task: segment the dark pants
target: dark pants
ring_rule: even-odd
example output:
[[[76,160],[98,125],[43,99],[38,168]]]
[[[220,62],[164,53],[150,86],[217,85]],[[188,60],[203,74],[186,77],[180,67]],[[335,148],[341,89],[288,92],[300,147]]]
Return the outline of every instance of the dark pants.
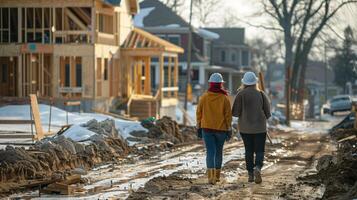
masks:
[[[245,155],[246,167],[248,172],[253,172],[255,166],[256,167],[262,168],[263,166],[264,155],[265,149],[266,133],[252,134],[250,134],[240,133],[242,137],[244,143],[245,149]],[[254,160],[254,152],[255,154],[255,163]]]
[[[223,151],[223,146],[225,141],[227,137],[227,133],[217,132],[207,132],[203,130],[203,138],[205,143],[206,149],[206,160],[207,168],[210,168],[221,169],[222,165]]]

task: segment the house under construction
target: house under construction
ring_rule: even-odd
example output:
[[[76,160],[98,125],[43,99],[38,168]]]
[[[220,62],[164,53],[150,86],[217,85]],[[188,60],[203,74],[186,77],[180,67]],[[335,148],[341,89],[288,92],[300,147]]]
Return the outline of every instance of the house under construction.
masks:
[[[178,102],[177,96],[178,86],[178,53],[183,53],[183,49],[133,26],[132,19],[139,9],[137,0],[15,0],[0,0],[0,97],[19,99],[35,93],[41,99],[52,97],[57,105],[63,105],[63,101],[74,100],[80,100],[82,109],[88,111],[94,110],[105,111],[124,108],[130,116],[141,118],[166,114],[174,115],[173,109]],[[160,63],[160,69],[157,73],[151,65],[151,61]],[[153,75],[160,79],[159,84],[152,80]]]

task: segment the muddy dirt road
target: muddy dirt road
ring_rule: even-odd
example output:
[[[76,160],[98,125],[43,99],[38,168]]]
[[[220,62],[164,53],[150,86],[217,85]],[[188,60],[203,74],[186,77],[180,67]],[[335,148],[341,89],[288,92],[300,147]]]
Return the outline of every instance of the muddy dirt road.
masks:
[[[94,169],[84,176],[89,182],[84,187],[95,192],[85,196],[66,196],[44,195],[38,198],[38,191],[13,195],[12,197],[30,197],[34,199],[148,199],[245,199],[311,199],[322,196],[325,187],[307,178],[315,174],[315,160],[320,156],[333,150],[334,146],[330,142],[326,130],[340,119],[334,119],[327,122],[305,122],[296,124],[295,128],[271,131],[274,145],[267,144],[265,163],[263,170],[263,183],[259,185],[248,183],[245,168],[243,142],[237,140],[225,145],[224,155],[223,180],[215,186],[207,185],[205,170],[205,153],[203,144],[193,144],[174,149],[169,152],[164,152],[149,159],[130,158],[131,162],[124,164],[108,164]]]
[[[329,143],[329,138],[326,134],[298,132],[287,132],[283,133],[279,131],[272,134],[275,139],[276,144],[272,145],[267,145],[266,160],[263,170],[263,183],[259,185],[247,182],[244,159],[242,155],[237,154],[232,156],[232,149],[241,148],[241,143],[237,142],[228,146],[225,151],[225,157],[232,157],[224,164],[223,173],[223,181],[215,186],[207,185],[206,175],[203,169],[195,173],[187,170],[177,172],[167,177],[154,179],[148,182],[145,187],[130,195],[129,199],[215,199],[314,199],[322,196],[324,189],[323,185],[313,181],[310,181],[309,176],[315,175],[315,159],[324,154],[329,152],[334,148]],[[314,123],[313,126],[322,125]],[[188,178],[193,176],[199,176],[195,178]]]

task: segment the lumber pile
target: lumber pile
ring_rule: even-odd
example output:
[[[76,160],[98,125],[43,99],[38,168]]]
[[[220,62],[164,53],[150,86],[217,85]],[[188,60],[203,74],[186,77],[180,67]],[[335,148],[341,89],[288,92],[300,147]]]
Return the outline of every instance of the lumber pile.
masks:
[[[41,193],[53,194],[68,195],[72,195],[80,193],[80,194],[84,194],[88,191],[81,186],[75,185],[73,184],[77,184],[81,182],[81,175],[74,174],[76,175],[67,176],[64,180],[55,182],[50,184],[46,187],[42,189],[41,188]]]

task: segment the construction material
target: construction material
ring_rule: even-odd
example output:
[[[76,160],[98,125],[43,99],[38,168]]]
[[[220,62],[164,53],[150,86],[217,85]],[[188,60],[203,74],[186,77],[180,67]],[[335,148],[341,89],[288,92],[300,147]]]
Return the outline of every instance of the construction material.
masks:
[[[30,96],[30,120],[16,120],[8,119],[0,120],[0,124],[31,124],[31,132],[32,138],[36,140],[40,140],[44,138],[45,135],[43,131],[41,121],[39,109],[36,95],[32,94]],[[26,138],[31,136],[28,135],[13,135],[12,139],[13,138]],[[1,135],[0,138],[11,138],[11,137],[10,133],[9,135]],[[36,134],[33,133],[33,125],[35,125]]]
[[[36,134],[34,138],[37,140],[42,140],[40,139],[44,138],[44,135],[42,127],[40,115],[37,99],[36,95],[32,94],[30,94],[31,108],[31,110],[35,124]]]
[[[66,121],[67,125],[69,125],[68,122],[68,107],[77,106],[79,106],[79,110],[81,110],[81,102],[79,101],[67,101],[63,103],[65,104],[63,105],[67,108],[65,109],[66,111]]]
[[[259,86],[260,90],[264,92],[265,90],[265,86],[263,74],[262,72],[259,72]],[[266,133],[268,139],[271,145],[272,144],[273,144],[271,137],[268,131]]]

